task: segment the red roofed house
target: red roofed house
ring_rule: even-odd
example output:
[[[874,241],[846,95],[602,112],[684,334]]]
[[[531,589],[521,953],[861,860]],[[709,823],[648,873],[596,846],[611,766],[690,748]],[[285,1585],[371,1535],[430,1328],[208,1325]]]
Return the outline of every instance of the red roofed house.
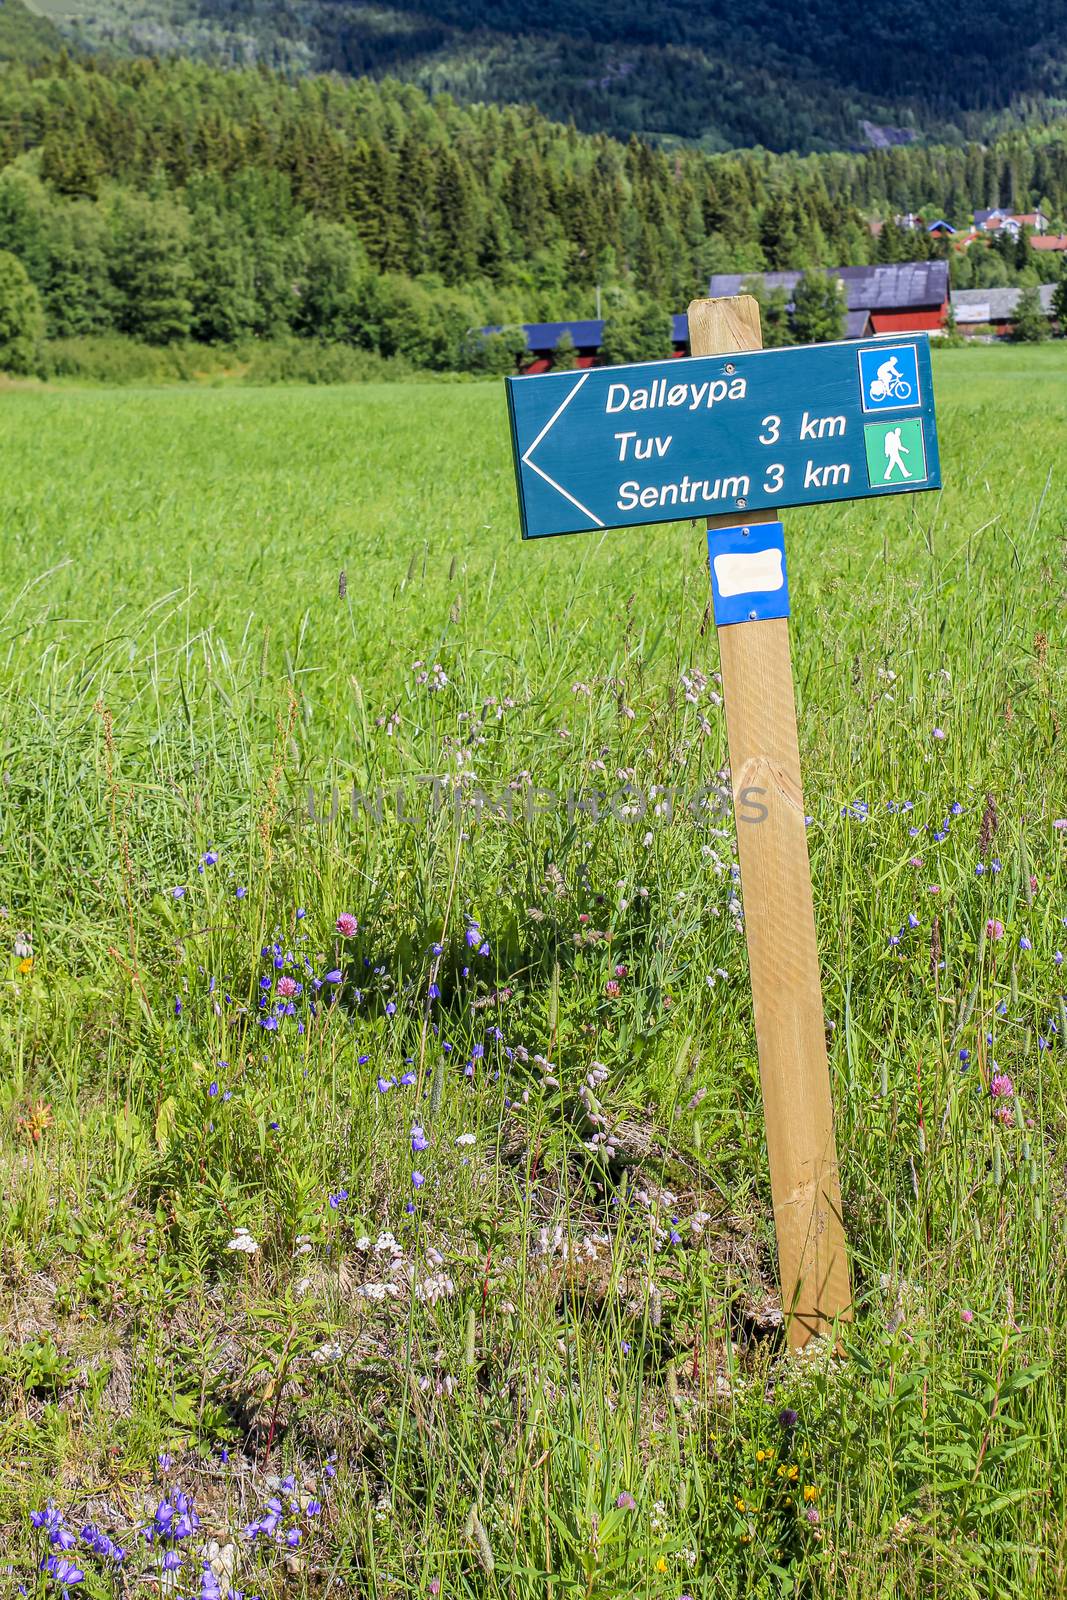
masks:
[[[1045,234],[1050,219],[1040,210],[1030,213],[1013,213],[1003,207],[990,210],[979,210],[974,213],[974,225],[977,230],[987,233],[1005,231],[1017,237],[1024,227],[1030,228],[1035,234]]]
[[[1067,234],[1047,234],[1039,235],[1035,234],[1030,237],[1030,244],[1033,249],[1044,251],[1057,251],[1062,252],[1067,251]]]

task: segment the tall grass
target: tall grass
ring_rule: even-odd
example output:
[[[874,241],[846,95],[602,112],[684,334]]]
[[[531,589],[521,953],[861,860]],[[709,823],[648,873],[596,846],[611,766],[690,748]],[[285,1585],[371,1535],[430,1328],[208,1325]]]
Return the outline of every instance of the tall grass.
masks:
[[[202,1540],[237,1546],[235,1585],[245,1592],[483,1595],[1031,1595],[1064,1588],[1064,981],[1067,773],[1063,752],[1067,369],[1062,349],[944,352],[936,369],[946,486],[942,495],[789,514],[792,628],[814,884],[857,1314],[840,1345],[794,1358],[780,1347],[768,1189],[732,821],[720,808],[727,755],[699,527],[519,544],[502,398],[495,385],[7,393],[0,506],[6,549],[0,618],[5,1004],[0,1008],[3,1316],[0,1506],[14,1582],[30,1583],[44,1548],[26,1513],[47,1499],[130,1545],[124,1567],[81,1549],[85,1591],[117,1595],[162,1550],[128,1534],[176,1479],[195,1494],[203,1525],[187,1542],[180,1592],[201,1593]],[[291,1470],[298,1546],[240,1533]],[[273,1030],[279,975],[302,985]]]

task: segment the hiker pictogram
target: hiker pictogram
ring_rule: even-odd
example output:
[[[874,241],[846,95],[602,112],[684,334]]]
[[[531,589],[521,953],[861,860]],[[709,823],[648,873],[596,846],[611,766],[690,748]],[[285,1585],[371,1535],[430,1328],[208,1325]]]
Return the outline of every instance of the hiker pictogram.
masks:
[[[912,476],[901,457],[910,453],[907,447],[902,444],[900,427],[888,429],[884,441],[884,447],[886,458],[886,467],[882,481],[889,481],[894,470],[899,468],[902,478],[908,479]]]
[[[916,488],[930,480],[923,423],[921,418],[906,418],[898,421],[865,424],[864,430],[868,480],[871,488],[887,490]]]

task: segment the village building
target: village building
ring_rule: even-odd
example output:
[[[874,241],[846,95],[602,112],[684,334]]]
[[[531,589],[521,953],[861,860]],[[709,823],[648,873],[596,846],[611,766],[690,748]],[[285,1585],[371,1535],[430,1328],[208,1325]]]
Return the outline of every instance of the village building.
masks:
[[[1027,213],[1014,213],[1003,208],[983,209],[974,212],[974,228],[981,233],[1007,232],[1016,238],[1026,227],[1039,236],[1048,230],[1049,218],[1040,210]]]
[[[947,316],[949,300],[948,263],[938,260],[835,268],[830,271],[844,284],[847,310],[845,337],[858,338],[873,334],[943,330]],[[712,297],[741,294],[745,283],[760,278],[767,292],[783,288],[790,300],[802,274],[798,271],[757,274],[715,274],[710,281],[709,293]]]
[[[957,233],[952,240],[952,249],[958,253],[965,251],[980,240],[984,246],[988,247],[997,233],[1003,231],[1009,238],[1018,239],[1021,229],[1014,226],[1017,219],[1011,219],[1011,226],[1006,226],[1002,229],[972,229],[964,233]],[[1035,231],[1028,234],[1029,245],[1033,250],[1060,252],[1067,250],[1067,234],[1039,233]],[[1033,213],[1032,216],[1040,216],[1040,213]]]
[[[580,319],[576,320],[528,324],[521,325],[531,357],[522,370],[533,375],[551,369],[556,346],[564,335],[569,335],[575,347],[576,363],[579,368],[586,368],[597,364],[602,340],[604,324],[603,319]],[[483,334],[501,332],[500,328],[482,329]]]
[[[958,333],[968,338],[1009,338],[1014,331],[1016,309],[1023,290],[1019,287],[997,287],[991,288],[956,290],[951,293],[951,307]],[[1038,292],[1043,312],[1051,320],[1053,316],[1053,300],[1055,284],[1040,285]]]
[[[965,337],[1008,337],[1012,332],[1020,288],[984,288],[949,292],[948,265],[943,261],[884,264],[831,269],[844,285],[847,310],[844,337],[853,338],[921,332],[942,333],[948,326],[950,304],[956,326]],[[528,375],[552,371],[560,339],[567,334],[573,342],[578,369],[602,365],[604,319],[575,319],[521,325],[528,352],[520,369]],[[802,273],[794,271],[757,274],[714,274],[707,289],[712,298],[742,294],[757,280],[767,294],[784,289],[789,305]],[[671,356],[681,357],[689,354],[687,317],[681,312],[672,317]],[[1054,284],[1041,285],[1039,292],[1043,311],[1051,320]],[[1046,236],[1047,247],[1067,247],[1067,236]],[[483,328],[483,335],[500,332],[501,328]]]
[[[936,237],[946,237],[954,235],[958,230],[944,218],[938,218],[928,223],[921,214],[909,212],[896,216],[895,221],[898,226],[911,231],[924,231]],[[883,224],[871,225],[871,232],[876,236],[881,233]]]
[[[1048,230],[1049,218],[1039,210],[1031,213],[1014,214],[1012,220],[1019,225],[1020,229],[1026,227],[1030,228],[1035,234],[1043,234]]]
[[[525,336],[529,356],[523,361],[522,372],[528,376],[553,370],[557,345],[564,335],[569,335],[575,347],[576,366],[581,369],[600,365],[605,319],[577,319],[568,321],[522,324],[521,329]],[[672,316],[672,357],[689,355],[687,315],[680,313]],[[504,331],[499,326],[480,329],[483,336]]]

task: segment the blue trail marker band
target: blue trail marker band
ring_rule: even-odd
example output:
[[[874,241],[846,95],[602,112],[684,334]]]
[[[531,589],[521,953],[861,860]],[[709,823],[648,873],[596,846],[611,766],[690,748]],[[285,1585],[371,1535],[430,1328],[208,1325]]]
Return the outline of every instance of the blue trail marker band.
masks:
[[[783,524],[775,521],[708,530],[709,562],[712,586],[714,620],[717,627],[790,616]]]
[[[523,537],[530,537],[667,522],[744,512],[935,489],[941,486],[929,343],[925,333],[887,339],[782,348],[507,379],[507,395]]]

